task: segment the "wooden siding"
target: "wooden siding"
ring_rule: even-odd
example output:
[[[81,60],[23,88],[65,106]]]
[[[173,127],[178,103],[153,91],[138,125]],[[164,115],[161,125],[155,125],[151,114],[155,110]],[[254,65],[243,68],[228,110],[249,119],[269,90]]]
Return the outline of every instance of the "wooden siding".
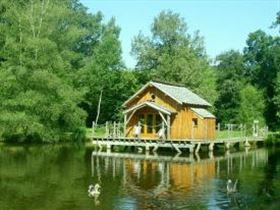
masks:
[[[206,182],[213,178],[215,175],[215,160],[210,160],[206,162],[196,162],[192,164],[172,163],[168,166],[169,168],[169,177],[172,184],[173,191],[178,187],[187,191],[191,187],[195,185],[202,180]],[[145,186],[145,188],[153,189],[160,185],[160,178],[158,177],[158,173],[161,172],[159,166],[158,162],[144,160],[138,163],[138,164],[135,168],[135,161],[130,160],[126,158],[125,162],[126,173],[129,178],[127,180],[131,182],[132,185],[136,184],[141,186]],[[140,170],[141,176],[146,177],[139,183],[136,170]],[[161,173],[161,177],[165,175]]]
[[[178,187],[188,189],[194,185],[198,185],[196,183],[201,181],[202,179],[206,182],[211,179],[215,176],[215,161],[210,161],[208,162],[197,162],[193,164],[188,164],[172,163],[170,166],[170,180],[175,188]]]
[[[164,106],[169,109],[173,111],[177,111],[177,110],[181,105],[170,97],[159,90],[152,86],[153,87],[148,87],[145,91],[141,93],[137,96],[129,103],[128,102],[127,107],[131,107],[142,102],[152,100],[151,96],[154,95],[155,95],[155,100],[153,101],[157,104]]]
[[[177,113],[171,115],[171,123],[170,138],[173,139],[215,139],[215,134],[216,120],[213,118],[208,118],[204,119],[198,115],[190,109],[191,107],[186,105],[182,105],[177,102],[159,90],[153,87],[149,87],[137,96],[131,101],[127,104],[127,108],[129,108],[145,101],[152,100],[152,95],[156,96],[155,97],[154,102],[171,110]],[[131,137],[133,136],[133,130],[135,125],[137,124],[139,115],[149,113],[153,114],[157,114],[159,112],[149,107],[145,107],[137,111],[136,112],[128,123],[126,131],[126,136]],[[156,132],[150,133],[145,132],[139,137],[144,138],[157,138]],[[193,126],[193,119],[197,121],[197,126]],[[126,118],[129,118],[130,113]],[[144,128],[145,131],[148,128]]]

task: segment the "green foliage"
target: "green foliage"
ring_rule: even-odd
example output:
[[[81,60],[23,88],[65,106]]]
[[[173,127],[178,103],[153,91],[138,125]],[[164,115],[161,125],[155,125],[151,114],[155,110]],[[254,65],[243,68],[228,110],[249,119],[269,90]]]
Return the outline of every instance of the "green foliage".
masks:
[[[265,113],[265,118],[267,123],[270,127],[275,128],[279,125],[279,121],[276,116],[277,111],[277,107],[272,99],[275,97],[275,90],[274,81],[280,69],[279,62],[280,64],[280,37],[278,36],[273,37],[260,30],[256,31],[256,32],[249,34],[246,47],[244,50],[244,55],[246,63],[247,69],[245,74],[250,82],[254,85],[264,90],[265,92],[265,106],[266,104]]]
[[[98,103],[102,92],[100,113],[98,123],[102,124],[107,120],[122,120],[122,103],[126,100],[143,84],[150,80],[154,79],[184,84],[213,104],[215,103],[216,114],[219,120],[225,123],[238,123],[242,121],[249,123],[256,118],[263,122],[262,114],[265,105],[264,115],[266,122],[275,128],[280,125],[280,85],[279,81],[280,45],[280,36],[271,36],[260,30],[250,34],[243,54],[233,51],[226,52],[217,57],[217,63],[215,67],[210,66],[205,51],[202,37],[196,32],[191,35],[188,31],[186,22],[179,14],[168,11],[163,11],[155,18],[151,28],[152,37],[145,36],[141,33],[134,38],[132,45],[132,54],[136,57],[137,65],[134,70],[127,70],[123,64],[121,55],[120,30],[114,18],[105,23],[101,12],[94,14],[88,13],[86,8],[77,0],[20,0],[16,1],[2,0],[0,6],[0,140],[8,141],[55,142],[71,138],[79,142],[83,140],[87,134],[83,127],[88,126],[97,118]],[[279,27],[279,12],[273,26]]]
[[[280,11],[277,12],[275,23],[274,21],[271,27],[273,28],[277,28],[278,27],[280,33]]]
[[[269,146],[276,145],[280,145],[280,134],[279,132],[277,133],[272,133],[268,134],[267,138],[265,140],[265,144]]]
[[[79,53],[72,49],[75,44],[79,44],[79,40],[84,36],[83,29],[80,28],[78,23],[74,24],[69,19],[68,15],[73,16],[73,20],[77,15],[78,11],[74,12],[72,8],[68,7],[69,1],[58,2],[54,0],[52,1],[38,1],[12,2],[8,1],[4,2],[5,12],[1,15],[2,19],[0,27],[4,37],[4,44],[0,56],[3,60],[0,67],[0,79],[1,83],[0,92],[0,122],[1,128],[0,135],[8,141],[12,136],[15,140],[24,141],[33,136],[37,137],[39,141],[59,141],[62,137],[64,132],[70,132],[84,124],[85,112],[77,106],[81,99],[81,94],[72,87],[71,72],[74,68],[73,62]],[[64,56],[70,52],[72,56],[67,58]],[[81,14],[85,10],[81,8]]]
[[[259,30],[249,34],[246,47],[245,46],[243,54],[233,51],[229,51],[218,56],[216,69],[217,77],[217,89],[219,96],[215,104],[216,107],[218,120],[225,123],[230,122],[236,123],[241,122],[252,123],[254,116],[260,119],[260,121],[267,124],[272,129],[277,129],[280,124],[280,119],[278,115],[279,111],[279,95],[277,74],[280,72],[280,36],[271,36],[260,30]],[[277,18],[272,27],[279,27],[279,13],[277,13]],[[263,117],[264,116],[265,122],[263,122]]]
[[[251,85],[247,85],[241,90],[240,95],[240,108],[238,118],[239,116],[240,123],[243,123],[251,126],[254,120],[258,120],[260,125],[263,126],[264,124],[264,119],[263,115],[265,106],[262,92],[257,90],[256,88]]]
[[[197,93],[201,95],[210,102],[213,103],[216,97],[215,86],[215,76],[213,71],[210,67],[204,51],[203,42],[197,31],[193,36],[187,33],[187,26],[184,19],[179,16],[179,14],[168,11],[162,11],[154,20],[151,29],[152,37],[145,36],[141,33],[134,38],[132,45],[132,54],[136,57],[137,63],[136,69],[138,78],[141,83],[145,83],[150,80],[154,79],[178,83],[184,84],[185,86],[189,87]]]
[[[238,52],[232,50],[217,56],[216,61],[219,64],[216,66],[217,86],[217,90],[219,94],[217,100],[215,104],[216,110],[216,115],[219,121],[226,123],[235,123],[239,122],[238,115],[240,103],[240,92],[243,86],[244,64],[243,55]]]
[[[71,137],[74,142],[79,143],[84,143],[86,139],[86,137],[87,129],[85,127],[81,127],[79,128],[78,128],[73,132]]]
[[[275,94],[273,100],[274,103],[276,107],[277,113],[276,112],[277,117],[277,121],[280,122],[280,70],[277,74],[277,76],[275,82]]]

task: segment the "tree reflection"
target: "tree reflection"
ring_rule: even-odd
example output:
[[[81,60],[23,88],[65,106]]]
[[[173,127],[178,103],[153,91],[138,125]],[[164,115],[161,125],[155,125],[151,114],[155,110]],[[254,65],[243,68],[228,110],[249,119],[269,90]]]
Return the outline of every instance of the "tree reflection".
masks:
[[[277,175],[277,170],[279,158],[279,154],[274,151],[269,151],[268,159],[267,164],[264,168],[264,177],[263,181],[259,184],[258,196],[268,202],[280,198],[275,192],[275,187],[274,185],[275,179]]]

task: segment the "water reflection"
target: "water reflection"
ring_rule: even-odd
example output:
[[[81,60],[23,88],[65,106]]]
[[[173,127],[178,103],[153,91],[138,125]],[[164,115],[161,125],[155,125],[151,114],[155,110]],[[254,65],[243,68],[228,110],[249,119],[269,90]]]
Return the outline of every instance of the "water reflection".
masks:
[[[209,158],[200,158],[199,154],[195,154],[194,156],[184,157],[177,156],[173,157],[167,156],[160,156],[156,154],[113,153],[109,152],[92,151],[91,166],[92,177],[96,177],[100,182],[102,178],[101,171],[109,175],[111,172],[113,179],[117,174],[122,176],[121,191],[127,195],[127,202],[131,201],[131,196],[135,199],[133,203],[140,209],[147,209],[165,207],[170,204],[169,208],[181,209],[180,207],[192,206],[203,205],[198,208],[205,208],[210,205],[217,206],[223,208],[223,204],[235,206],[241,206],[237,194],[227,195],[226,190],[226,180],[229,178],[235,179],[240,178],[238,174],[245,170],[261,167],[267,164],[268,158],[268,151],[264,149],[250,151],[231,153],[226,153],[225,155],[214,157],[213,153],[208,154]]]
[[[110,153],[96,151],[92,152],[92,148],[73,147],[72,145],[59,145],[49,146],[0,146],[0,209],[43,209],[64,209],[71,210],[77,209],[128,210],[145,209],[275,209],[280,209],[280,172],[280,151],[264,149],[250,150],[243,152],[221,153],[203,153],[190,156],[174,156],[166,154]],[[226,190],[226,183],[229,178],[233,180],[239,179],[238,192],[233,194],[228,194]],[[98,198],[88,196],[88,185],[97,183],[101,184],[101,192]]]

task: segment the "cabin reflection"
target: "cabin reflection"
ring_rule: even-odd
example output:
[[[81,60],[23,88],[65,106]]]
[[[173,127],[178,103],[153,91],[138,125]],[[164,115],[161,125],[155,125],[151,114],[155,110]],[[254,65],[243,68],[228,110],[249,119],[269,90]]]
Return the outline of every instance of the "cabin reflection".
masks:
[[[102,179],[102,173],[107,174],[112,174],[113,180],[116,175],[122,177],[121,190],[132,196],[136,199],[146,199],[150,201],[149,205],[154,202],[159,202],[161,198],[165,198],[180,197],[185,199],[190,194],[198,192],[201,194],[208,194],[214,187],[214,179],[221,176],[229,179],[233,171],[240,170],[257,167],[261,164],[266,164],[268,156],[267,150],[260,149],[246,152],[227,153],[222,156],[216,157],[212,154],[209,154],[209,158],[201,159],[197,153],[194,158],[192,155],[188,157],[180,157],[162,156],[146,154],[120,153],[100,152],[94,151],[92,154],[92,176],[97,176],[99,180]],[[148,204],[138,204],[140,208],[146,208]]]

